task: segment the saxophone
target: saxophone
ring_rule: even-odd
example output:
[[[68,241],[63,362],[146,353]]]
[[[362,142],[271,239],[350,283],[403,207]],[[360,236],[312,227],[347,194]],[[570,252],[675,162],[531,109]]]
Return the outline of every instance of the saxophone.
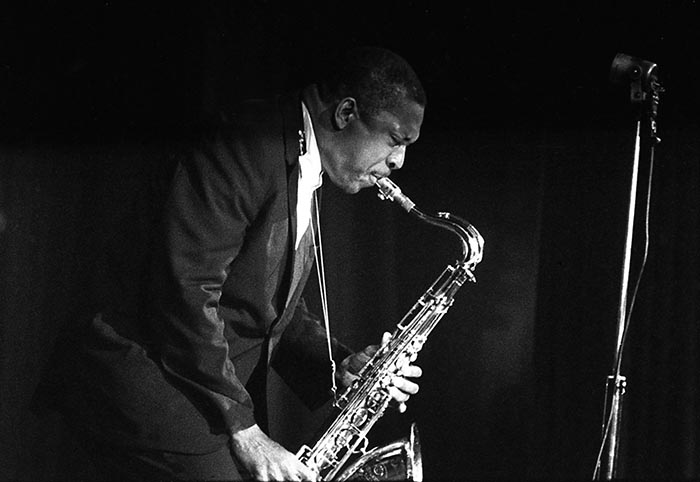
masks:
[[[391,400],[388,389],[392,377],[414,361],[429,335],[451,306],[456,292],[466,281],[476,282],[473,271],[482,258],[484,241],[476,229],[464,220],[447,213],[428,215],[418,210],[410,199],[402,193],[400,188],[386,177],[376,181],[380,199],[393,201],[418,219],[451,231],[461,239],[462,257],[447,267],[400,321],[388,342],[384,344],[359,372],[357,378],[338,398],[334,405],[340,412],[329,427],[312,448],[303,445],[296,455],[302,462],[317,473],[319,480],[422,480],[422,464],[418,431],[414,422],[408,437],[385,446],[368,450],[367,433],[383,415]],[[347,464],[354,455],[354,462]]]

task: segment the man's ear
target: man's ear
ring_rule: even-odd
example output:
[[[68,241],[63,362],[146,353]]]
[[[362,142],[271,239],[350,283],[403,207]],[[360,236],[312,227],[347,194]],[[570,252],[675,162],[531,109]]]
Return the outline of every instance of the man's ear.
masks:
[[[342,130],[351,122],[359,118],[356,100],[351,97],[347,97],[340,100],[337,105],[334,113],[333,122],[335,129]]]

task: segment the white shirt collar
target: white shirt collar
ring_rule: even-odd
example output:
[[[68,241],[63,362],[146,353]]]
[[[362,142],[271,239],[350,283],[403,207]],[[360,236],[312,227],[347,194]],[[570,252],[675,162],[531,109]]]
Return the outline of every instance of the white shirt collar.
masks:
[[[304,130],[306,137],[305,141],[306,151],[299,159],[301,176],[300,177],[300,185],[303,181],[305,185],[311,187],[312,191],[321,186],[323,173],[321,163],[320,154],[316,140],[310,113],[304,103],[302,103]]]
[[[300,168],[299,173],[297,199],[297,229],[295,243],[295,247],[298,248],[299,244],[309,225],[311,212],[311,203],[314,191],[322,185],[322,168],[320,154],[314,133],[312,120],[309,111],[302,101],[303,120],[305,137],[306,152],[299,157]]]

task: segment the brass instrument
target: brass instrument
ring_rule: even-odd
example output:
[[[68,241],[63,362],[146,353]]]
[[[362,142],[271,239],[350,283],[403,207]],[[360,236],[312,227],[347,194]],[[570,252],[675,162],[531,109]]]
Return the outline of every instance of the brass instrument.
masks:
[[[467,280],[475,283],[473,271],[482,258],[484,241],[476,229],[465,221],[448,213],[439,213],[435,216],[425,214],[418,210],[413,202],[401,192],[400,188],[386,177],[376,182],[381,199],[396,202],[408,212],[423,221],[452,231],[460,238],[462,246],[462,258],[449,265],[400,321],[388,342],[382,346],[360,371],[356,380],[334,402],[340,413],[312,448],[303,445],[296,456],[318,474],[319,480],[404,480],[421,481],[423,477],[419,438],[416,426],[412,424],[410,435],[406,438],[383,447],[367,450],[368,443],[367,434],[372,427],[383,415],[391,400],[388,390],[392,377],[414,361],[429,335],[451,306],[456,292]],[[358,455],[357,459],[348,465],[350,458]]]

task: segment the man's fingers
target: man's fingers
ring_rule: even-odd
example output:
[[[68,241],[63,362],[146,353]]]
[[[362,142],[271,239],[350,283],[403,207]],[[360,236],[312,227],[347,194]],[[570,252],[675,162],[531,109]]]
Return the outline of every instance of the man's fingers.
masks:
[[[419,392],[419,388],[418,384],[404,378],[400,377],[395,377],[392,379],[392,383],[390,387],[390,392],[393,398],[400,402],[407,400],[409,395],[413,395]],[[391,391],[392,387],[396,391],[394,392]]]
[[[410,396],[409,394],[405,393],[396,387],[391,385],[388,389],[390,395],[395,402],[403,403],[407,401],[409,401],[408,400]]]
[[[304,469],[301,475],[301,476],[300,480],[305,481],[316,481],[318,478],[317,474],[312,470],[305,466],[304,465]]]
[[[400,370],[399,375],[410,378],[417,378],[422,376],[422,370],[419,366],[413,365],[407,365]]]
[[[346,359],[346,363],[345,365],[348,371],[353,375],[357,374],[372,357],[375,354],[379,347],[378,345],[368,345],[365,349],[350,356]]]
[[[369,345],[361,352],[364,356],[363,361],[364,359],[364,362],[368,361],[378,350],[379,349],[379,345]]]

